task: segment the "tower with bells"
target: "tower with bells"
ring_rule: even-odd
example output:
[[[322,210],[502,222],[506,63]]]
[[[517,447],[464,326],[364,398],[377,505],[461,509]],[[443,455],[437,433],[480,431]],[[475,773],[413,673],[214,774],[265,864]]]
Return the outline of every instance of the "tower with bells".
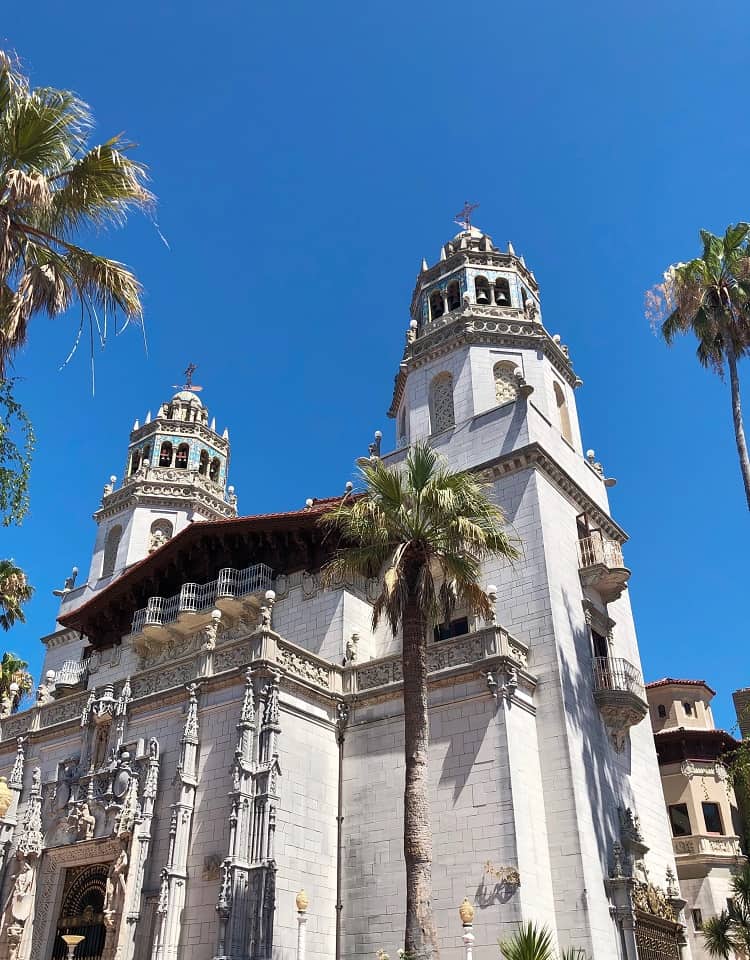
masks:
[[[510,839],[494,854],[517,866],[522,882],[514,899],[515,919],[548,923],[562,945],[579,945],[590,955],[636,960],[656,928],[675,955],[684,930],[678,921],[681,902],[673,885],[674,853],[664,813],[639,653],[627,587],[630,573],[623,559],[624,530],[612,516],[607,495],[613,484],[592,450],[584,451],[575,403],[583,383],[575,372],[568,349],[544,323],[538,283],[532,270],[509,242],[504,250],[473,224],[466,209],[458,233],[442,247],[437,263],[423,261],[412,296],[409,327],[389,410],[396,423],[396,449],[382,459],[396,465],[415,441],[426,440],[456,469],[474,469],[486,477],[521,546],[521,558],[512,566],[490,560],[483,568],[487,592],[496,599],[497,622],[529,648],[524,671],[534,678],[533,705],[520,709],[512,698],[524,675],[486,676],[493,695],[505,692],[501,723],[506,748],[494,761],[509,807],[498,806],[492,817],[504,823]],[[454,621],[441,627],[441,637],[457,637],[478,628],[466,611],[456,610]],[[437,836],[449,829],[437,813],[433,827]],[[660,918],[649,905],[660,904]]]
[[[100,507],[94,515],[98,528],[88,582],[94,590],[161,546],[190,522],[232,518],[237,515],[237,499],[232,486],[227,486],[230,447],[228,429],[218,434],[216,424],[198,395],[202,388],[191,381],[196,367],[191,364],[186,371],[186,382],[168,401],[161,404],[155,417],[148,413],[142,425],[136,420],[131,431],[123,481],[118,485],[114,476],[105,487]]]

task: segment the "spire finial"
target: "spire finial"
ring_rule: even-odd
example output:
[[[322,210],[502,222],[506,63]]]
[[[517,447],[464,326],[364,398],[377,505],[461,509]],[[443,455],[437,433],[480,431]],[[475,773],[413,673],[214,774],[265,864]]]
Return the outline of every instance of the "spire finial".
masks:
[[[463,227],[466,232],[470,231],[471,225],[471,218],[474,210],[478,208],[479,204],[480,203],[465,201],[463,208],[455,216],[455,222]]]
[[[194,393],[199,392],[203,389],[202,386],[193,384],[192,379],[194,373],[197,368],[197,364],[190,362],[184,372],[185,382],[183,385],[173,385],[174,389],[189,391]]]

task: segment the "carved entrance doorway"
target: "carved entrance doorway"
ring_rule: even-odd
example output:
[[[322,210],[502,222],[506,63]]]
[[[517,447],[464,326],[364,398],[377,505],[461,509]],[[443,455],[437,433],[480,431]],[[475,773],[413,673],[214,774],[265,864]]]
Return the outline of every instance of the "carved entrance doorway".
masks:
[[[103,956],[106,934],[103,914],[107,879],[110,863],[76,867],[66,871],[61,907],[51,956],[52,960],[64,960],[68,955],[67,947],[62,937],[65,933],[85,936],[75,952],[76,960],[94,960]]]

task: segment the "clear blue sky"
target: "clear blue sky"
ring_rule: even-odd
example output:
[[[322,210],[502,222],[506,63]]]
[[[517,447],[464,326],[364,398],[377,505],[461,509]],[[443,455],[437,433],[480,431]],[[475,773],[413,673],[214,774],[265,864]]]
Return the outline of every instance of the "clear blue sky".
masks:
[[[547,328],[564,336],[585,387],[577,394],[585,440],[619,482],[612,494],[613,514],[632,536],[626,554],[646,676],[705,677],[717,690],[717,721],[732,726],[731,689],[750,684],[747,650],[747,545],[750,528],[736,460],[727,387],[696,364],[690,342],[669,351],[653,336],[643,315],[643,293],[669,263],[697,253],[697,231],[747,217],[749,135],[746,117],[750,28],[746,2],[727,0],[711,19],[697,0],[615,3],[394,2],[142,3],[112,5],[79,0],[68,10],[43,0],[30,10],[14,3],[3,13],[4,44],[16,48],[37,83],[73,88],[94,106],[102,139],[123,129],[141,144],[139,156],[150,165],[166,247],[145,219],[95,243],[135,267],[145,285],[149,351],[146,358],[137,330],[128,331],[96,358],[96,395],[92,399],[85,346],[61,373],[77,320],[32,323],[30,345],[17,362],[20,397],[33,417],[39,440],[33,475],[31,515],[20,530],[2,531],[2,551],[26,567],[38,590],[25,626],[15,629],[6,642],[39,669],[38,637],[52,630],[56,605],[51,595],[75,563],[86,572],[94,533],[91,517],[111,472],[121,478],[131,424],[166,398],[190,359],[196,362],[205,400],[232,438],[231,475],[244,513],[301,507],[306,498],[340,491],[376,427],[393,437],[385,414],[407,324],[409,297],[422,255],[431,260],[455,229],[451,219],[466,198],[482,203],[475,220],[500,243],[511,239],[540,279]],[[750,421],[750,362],[742,372]]]

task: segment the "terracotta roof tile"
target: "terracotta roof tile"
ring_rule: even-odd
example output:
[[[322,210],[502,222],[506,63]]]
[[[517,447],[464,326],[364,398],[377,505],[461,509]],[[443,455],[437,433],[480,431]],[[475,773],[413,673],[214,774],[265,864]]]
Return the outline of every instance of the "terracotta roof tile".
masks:
[[[705,687],[713,696],[717,693],[707,684],[705,680],[685,679],[679,679],[666,677],[659,680],[651,682],[646,684],[646,689],[651,689],[671,685]]]

